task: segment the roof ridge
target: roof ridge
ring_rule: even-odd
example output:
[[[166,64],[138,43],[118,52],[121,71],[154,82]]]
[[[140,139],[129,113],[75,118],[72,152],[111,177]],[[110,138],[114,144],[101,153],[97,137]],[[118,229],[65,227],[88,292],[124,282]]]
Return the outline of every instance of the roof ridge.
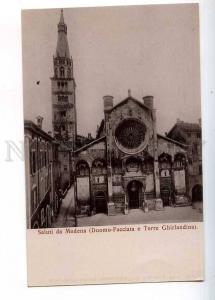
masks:
[[[88,147],[100,141],[101,140],[106,138],[106,136],[102,136],[102,137],[96,139],[85,145],[80,148],[75,150],[74,152],[78,152],[83,150]]]

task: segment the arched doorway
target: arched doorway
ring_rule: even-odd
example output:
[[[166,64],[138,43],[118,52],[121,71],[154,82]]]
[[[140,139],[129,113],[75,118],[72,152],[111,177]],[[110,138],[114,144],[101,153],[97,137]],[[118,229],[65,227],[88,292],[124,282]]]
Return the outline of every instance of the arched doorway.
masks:
[[[101,191],[102,192],[97,192],[95,195],[95,207],[96,213],[107,213],[107,203],[105,195],[105,193]]]
[[[136,209],[140,207],[141,203],[140,203],[142,191],[142,185],[139,181],[133,180],[128,184],[127,191],[128,191],[129,207],[131,209]]]
[[[202,202],[203,198],[203,193],[202,186],[199,184],[195,185],[192,189],[192,202]]]

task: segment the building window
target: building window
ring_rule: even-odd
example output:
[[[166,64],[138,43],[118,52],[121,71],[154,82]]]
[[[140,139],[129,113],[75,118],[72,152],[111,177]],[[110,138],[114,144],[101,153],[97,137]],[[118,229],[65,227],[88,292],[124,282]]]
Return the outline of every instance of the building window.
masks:
[[[57,78],[57,68],[55,68],[54,70],[54,74]]]
[[[61,115],[62,117],[66,117],[66,111],[61,111]]]
[[[42,150],[40,150],[39,155],[39,169],[42,168],[43,164],[42,166],[43,162],[42,155]]]
[[[146,126],[142,123],[135,119],[126,119],[120,123],[115,132],[115,135],[118,142],[124,147],[128,149],[133,149],[138,147],[144,142],[145,138],[146,130]]]
[[[64,68],[62,66],[60,69],[60,76],[63,77],[64,77]]]
[[[174,168],[177,169],[184,169],[186,165],[186,159],[184,155],[180,153],[179,153],[175,155],[174,162]]]
[[[161,177],[170,177],[170,170],[166,169],[168,170],[161,170]]]
[[[30,156],[30,171],[33,176],[36,172],[36,151],[34,148],[32,151],[31,149]]]
[[[164,170],[171,169],[171,157],[170,155],[166,153],[162,153],[159,157],[158,159],[159,161],[159,166],[160,170]]]
[[[92,173],[96,175],[103,174],[107,173],[106,172],[106,162],[104,160],[96,159],[92,164]]]
[[[64,165],[64,171],[67,171],[68,170],[67,165]]]
[[[201,138],[201,132],[200,132],[198,133],[197,134],[197,138]]]
[[[76,169],[76,174],[79,176],[89,176],[89,167],[87,163],[88,162],[82,161],[81,161],[77,164]]]
[[[68,96],[60,95],[58,95],[58,101],[68,101]]]

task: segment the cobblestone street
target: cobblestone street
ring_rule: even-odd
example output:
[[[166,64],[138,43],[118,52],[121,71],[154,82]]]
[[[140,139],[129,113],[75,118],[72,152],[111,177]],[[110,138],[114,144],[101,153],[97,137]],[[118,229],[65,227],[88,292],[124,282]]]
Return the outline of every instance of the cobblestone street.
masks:
[[[74,188],[75,187],[71,186],[62,202],[60,209],[59,214],[54,223],[53,221],[52,227],[58,228],[65,227],[72,227],[75,225],[74,214]]]

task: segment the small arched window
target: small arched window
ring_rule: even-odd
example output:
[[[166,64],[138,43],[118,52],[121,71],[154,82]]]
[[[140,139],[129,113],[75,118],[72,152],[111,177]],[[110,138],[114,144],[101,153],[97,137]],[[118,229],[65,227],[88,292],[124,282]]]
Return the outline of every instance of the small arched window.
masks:
[[[83,161],[79,161],[77,165],[76,166],[76,174],[79,176],[89,176],[89,167],[87,163],[88,162]]]
[[[57,67],[56,66],[54,70],[54,74],[57,78]]]
[[[166,153],[162,153],[158,158],[160,171],[161,170],[171,169],[171,157],[170,155]]]
[[[60,76],[63,77],[64,77],[64,67],[61,67],[60,70]]]
[[[177,169],[181,169],[185,168],[186,164],[186,159],[184,155],[185,154],[179,153],[175,155],[174,162],[174,168]]]
[[[92,173],[96,175],[106,174],[106,162],[102,159],[96,159],[92,164]]]

